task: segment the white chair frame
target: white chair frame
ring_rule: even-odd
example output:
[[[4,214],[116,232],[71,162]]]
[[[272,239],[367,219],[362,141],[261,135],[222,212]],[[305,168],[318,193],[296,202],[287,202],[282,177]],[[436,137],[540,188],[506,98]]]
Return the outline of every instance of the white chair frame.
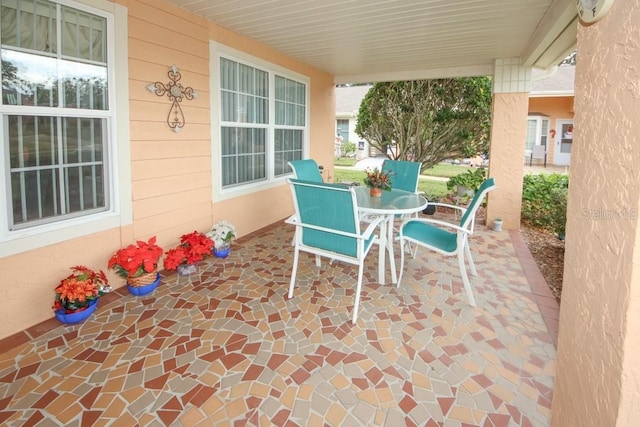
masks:
[[[380,217],[372,220],[367,226],[364,232],[360,232],[360,221],[358,214],[356,193],[353,188],[343,186],[339,187],[331,184],[317,184],[288,179],[291,189],[296,210],[296,214],[284,222],[294,225],[296,229],[294,236],[294,258],[288,295],[289,299],[293,297],[298,265],[301,251],[316,255],[316,266],[320,266],[319,258],[323,257],[348,263],[358,265],[358,276],[352,320],[353,325],[357,322],[360,302],[360,296],[362,285],[365,259],[369,251],[380,239],[373,234],[384,218]],[[352,233],[308,223],[301,222],[300,207],[296,195],[294,185],[322,188],[329,188],[335,191],[346,191],[351,193],[353,220],[356,232]],[[352,238],[357,241],[357,248],[355,257],[343,253],[331,251],[304,243],[304,237],[305,230],[315,230]],[[364,244],[372,237],[374,238],[368,246]]]

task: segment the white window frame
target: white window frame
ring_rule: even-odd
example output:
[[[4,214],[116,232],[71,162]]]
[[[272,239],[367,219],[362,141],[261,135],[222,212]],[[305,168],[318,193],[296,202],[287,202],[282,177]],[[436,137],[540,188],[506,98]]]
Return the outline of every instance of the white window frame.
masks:
[[[545,146],[549,149],[549,137],[548,133],[550,128],[550,118],[546,116],[540,115],[530,115],[526,118],[528,123],[531,119],[532,120],[536,121],[536,133],[534,139],[534,145],[542,145],[542,138],[547,137]],[[544,136],[542,132],[542,127],[543,121],[547,121],[547,131]],[[533,150],[526,146],[528,137],[525,142],[525,153],[529,156]],[[527,127],[527,131],[528,133],[528,125]],[[527,138],[529,135],[527,133]]]
[[[275,74],[296,81],[305,85],[305,120],[302,153],[302,157],[307,158],[309,151],[309,121],[310,99],[310,78],[306,76],[222,44],[211,41],[210,46],[210,55],[211,119],[211,133],[212,155],[211,161],[212,171],[212,200],[217,201],[225,200],[261,191],[282,185],[290,174],[274,176],[274,133],[276,128],[288,128],[286,125],[275,125]],[[269,74],[269,117],[267,126],[266,159],[266,180],[237,185],[229,188],[222,188],[222,174],[221,131],[223,125],[220,104],[220,62],[222,57],[237,62],[265,71]],[[253,127],[261,127],[264,125],[257,125]]]
[[[106,192],[108,210],[88,215],[75,217],[11,231],[9,229],[8,207],[0,208],[0,257],[8,256],[129,224],[133,221],[131,197],[130,139],[128,121],[129,112],[128,105],[129,92],[128,83],[128,12],[126,7],[104,0],[51,0],[52,2],[74,8],[106,18],[107,38],[107,64],[109,109],[95,115],[107,114],[108,138],[105,142],[105,176],[108,181]],[[47,114],[47,109],[39,107],[0,105],[0,135],[5,135],[4,114],[35,115]],[[7,199],[8,173],[4,160],[0,165],[0,188],[3,205]],[[65,116],[64,109],[56,110],[56,116]],[[5,147],[0,147],[4,154]]]

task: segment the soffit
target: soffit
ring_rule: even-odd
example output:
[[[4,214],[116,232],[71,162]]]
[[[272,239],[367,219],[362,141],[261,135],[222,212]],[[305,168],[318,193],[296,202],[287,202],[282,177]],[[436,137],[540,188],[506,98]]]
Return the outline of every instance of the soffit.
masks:
[[[494,59],[519,57],[525,65],[546,68],[554,65],[575,46],[576,15],[574,0],[279,0],[167,0],[172,3],[221,26],[265,44],[294,58],[333,75],[338,83],[492,74]]]

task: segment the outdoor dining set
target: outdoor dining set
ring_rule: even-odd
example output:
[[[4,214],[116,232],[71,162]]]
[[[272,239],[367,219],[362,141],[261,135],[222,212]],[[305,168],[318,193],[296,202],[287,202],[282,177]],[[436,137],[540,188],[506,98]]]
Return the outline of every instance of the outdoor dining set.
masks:
[[[352,318],[353,323],[357,323],[365,260],[374,245],[379,245],[378,264],[378,283],[385,284],[386,259],[388,255],[392,283],[399,287],[403,275],[406,252],[414,256],[419,247],[426,248],[447,256],[456,256],[469,305],[475,306],[475,300],[466,269],[465,261],[472,275],[477,275],[469,245],[469,236],[473,234],[475,215],[487,193],[496,188],[493,178],[485,180],[466,207],[429,202],[426,197],[418,192],[421,164],[417,162],[385,160],[382,166],[382,174],[393,174],[393,186],[382,193],[379,197],[373,196],[367,187],[336,183],[325,183],[314,159],[289,161],[294,177],[288,179],[296,213],[285,221],[296,227],[293,240],[294,258],[288,297],[292,299],[296,281],[296,277],[301,251],[315,255],[316,266],[321,267],[321,258],[358,265],[358,274]],[[438,219],[420,217],[419,213],[429,205],[446,206],[459,212],[460,222],[454,224]],[[400,270],[396,272],[394,244],[398,239],[400,246]]]

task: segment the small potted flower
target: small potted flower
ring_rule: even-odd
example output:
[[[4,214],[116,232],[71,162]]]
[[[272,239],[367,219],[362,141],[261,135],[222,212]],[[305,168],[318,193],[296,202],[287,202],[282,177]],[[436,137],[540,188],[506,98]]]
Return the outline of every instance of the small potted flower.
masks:
[[[213,241],[203,233],[196,231],[181,236],[181,242],[177,247],[166,252],[164,262],[164,267],[168,270],[177,270],[179,275],[187,275],[193,273],[197,270],[195,263],[204,259],[204,257],[212,253],[213,245]]]
[[[372,169],[365,169],[366,176],[364,179],[364,184],[370,188],[370,195],[373,197],[381,197],[383,191],[390,191],[392,188],[392,182],[391,178],[392,172],[391,170],[384,172],[378,168]]]
[[[126,279],[128,288],[131,293],[135,295],[145,295],[153,291],[158,285],[160,281],[160,276],[157,270],[158,262],[163,253],[163,249],[156,244],[156,237],[152,236],[147,242],[139,241],[124,248],[120,249],[109,259],[108,268],[113,270],[120,276]]]
[[[206,233],[206,236],[212,240],[214,244],[214,255],[220,258],[225,258],[229,255],[231,240],[236,237],[236,231],[234,226],[230,223],[226,221],[221,221],[211,227],[211,231]]]
[[[103,271],[96,272],[84,266],[75,266],[71,268],[72,274],[61,280],[59,284],[54,290],[55,298],[52,308],[55,316],[60,322],[67,324],[72,324],[79,323],[87,319],[97,308],[98,299],[106,293],[111,291],[111,287],[108,284],[108,279]]]

